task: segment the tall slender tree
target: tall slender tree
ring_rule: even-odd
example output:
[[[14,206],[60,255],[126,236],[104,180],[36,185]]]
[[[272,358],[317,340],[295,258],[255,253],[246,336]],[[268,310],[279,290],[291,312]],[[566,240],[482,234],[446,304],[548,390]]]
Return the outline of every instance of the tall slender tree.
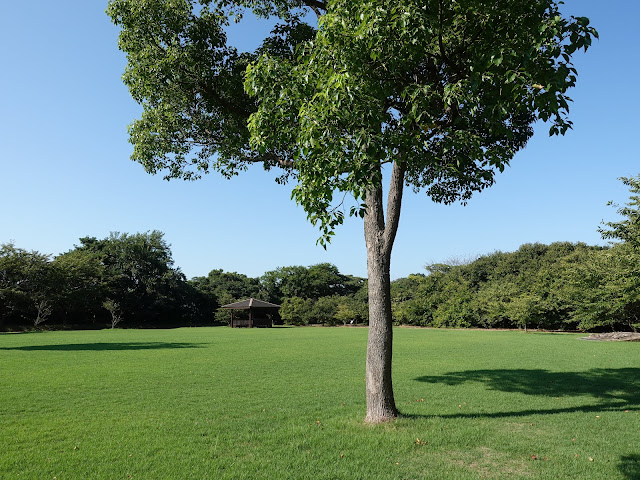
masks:
[[[600,227],[599,231],[604,239],[618,240],[623,242],[629,247],[633,249],[640,250],[640,174],[634,177],[620,177],[619,180],[630,189],[629,201],[622,207],[611,201],[607,205],[617,207],[617,213],[624,218],[615,222],[607,222],[602,224],[607,228]]]
[[[390,257],[399,222],[404,186],[424,191],[437,202],[467,201],[473,193],[488,187],[533,134],[533,123],[548,120],[551,134],[564,134],[570,127],[568,89],[576,84],[576,73],[570,58],[579,49],[587,49],[596,33],[586,18],[563,18],[557,0],[111,0],[107,12],[121,29],[120,48],[129,56],[124,81],[143,108],[142,116],[129,127],[134,158],[151,173],[163,171],[168,178],[193,179],[213,169],[229,177],[255,163],[282,170],[277,182],[293,181],[293,198],[304,208],[310,221],[321,229],[320,243],[325,245],[347,213],[363,217],[367,253],[370,320],[366,373],[367,406],[366,421],[376,423],[397,417],[391,378],[392,336],[390,293]],[[226,42],[225,27],[248,9],[260,17],[277,17],[279,22],[255,52],[240,53]],[[382,182],[388,169],[390,181],[385,214]],[[347,194],[355,201],[345,211],[342,200]]]

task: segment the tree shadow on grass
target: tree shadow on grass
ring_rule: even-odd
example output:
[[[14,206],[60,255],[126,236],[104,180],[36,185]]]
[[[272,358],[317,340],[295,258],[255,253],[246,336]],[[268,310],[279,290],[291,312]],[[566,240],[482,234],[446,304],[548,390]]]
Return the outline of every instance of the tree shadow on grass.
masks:
[[[597,402],[588,405],[553,409],[533,409],[521,411],[492,413],[463,413],[441,416],[450,418],[473,417],[492,417],[523,416],[535,414],[549,414],[581,411],[586,412],[613,410],[635,410],[640,408],[640,368],[600,368],[582,372],[554,372],[538,369],[516,369],[472,370],[450,373],[438,376],[421,376],[414,380],[427,383],[443,383],[447,385],[454,386],[469,382],[483,383],[487,389],[536,396],[546,396],[555,398],[568,397],[591,397]]]
[[[620,464],[618,466],[619,471],[623,474],[625,478],[632,480],[640,480],[640,455],[636,454],[629,455],[622,456],[620,460]]]
[[[69,344],[40,345],[12,347],[0,347],[0,350],[29,351],[107,351],[138,350],[171,349],[194,348],[201,348],[202,344],[192,343],[168,342],[122,342],[108,343],[91,343]]]

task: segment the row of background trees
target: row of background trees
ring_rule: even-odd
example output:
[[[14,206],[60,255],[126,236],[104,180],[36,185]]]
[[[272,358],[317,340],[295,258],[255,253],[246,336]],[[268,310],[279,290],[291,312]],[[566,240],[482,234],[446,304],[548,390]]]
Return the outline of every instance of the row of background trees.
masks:
[[[9,243],[0,246],[0,329],[20,329],[43,325],[66,328],[101,328],[121,324],[130,327],[161,327],[225,324],[230,316],[219,306],[251,296],[282,305],[277,321],[293,325],[316,324],[366,324],[368,320],[366,279],[343,274],[332,264],[281,267],[255,278],[238,273],[213,270],[205,277],[187,278],[174,264],[169,246],[159,231],[133,234],[113,233],[104,240],[86,236],[70,251],[54,257],[33,251],[27,251]],[[622,220],[604,224],[600,231],[603,238],[615,241],[610,247],[591,246],[581,243],[525,244],[513,253],[496,252],[470,260],[455,260],[426,266],[426,272],[395,280],[391,286],[393,318],[396,324],[439,327],[536,328],[565,330],[640,329],[640,180],[640,176],[621,179],[631,192],[629,203],[617,208]]]
[[[59,325],[71,328],[102,327],[108,322],[115,327],[122,319],[132,326],[163,326],[198,318],[205,306],[197,292],[187,281],[179,269],[174,268],[170,250],[160,231],[132,234],[113,233],[103,240],[85,236],[75,248],[54,258],[34,251],[26,251],[10,243],[0,246],[0,324],[13,327],[25,326],[31,323],[36,326],[45,322],[49,325]]]
[[[308,267],[300,266],[282,267],[255,278],[239,273],[214,269],[206,277],[195,277],[189,280],[175,267],[170,248],[160,231],[130,234],[113,233],[104,240],[86,236],[70,251],[54,257],[20,248],[11,243],[0,245],[0,328],[24,328],[44,325],[68,328],[102,328],[107,325],[114,327],[121,323],[129,327],[157,327],[210,325],[228,322],[230,312],[220,309],[221,305],[249,297],[257,298],[283,305],[283,318],[291,324],[314,323],[336,324],[342,318],[345,323],[354,320],[360,323],[366,321],[366,292],[364,279],[341,274],[335,265],[324,263]],[[345,317],[347,306],[358,313]],[[301,301],[306,310],[295,307]]]

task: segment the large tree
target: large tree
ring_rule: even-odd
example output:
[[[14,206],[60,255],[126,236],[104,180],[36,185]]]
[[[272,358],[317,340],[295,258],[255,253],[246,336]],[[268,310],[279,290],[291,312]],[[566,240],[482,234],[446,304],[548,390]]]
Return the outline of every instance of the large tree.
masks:
[[[596,288],[592,289],[584,307],[587,320],[596,323],[601,322],[613,326],[623,323],[627,328],[640,329],[640,174],[633,177],[623,177],[619,179],[630,190],[629,201],[622,207],[613,202],[607,204],[617,207],[617,214],[624,218],[617,221],[604,223],[599,230],[603,238],[612,240],[612,247],[609,252],[604,252],[585,266],[586,273],[582,279],[592,283]]]
[[[370,322],[366,372],[367,421],[374,423],[397,417],[391,381],[392,335],[389,270],[391,251],[398,227],[404,186],[425,191],[436,202],[468,201],[472,193],[488,187],[533,134],[533,124],[540,119],[549,122],[551,134],[564,134],[569,127],[567,91],[577,79],[570,57],[580,48],[587,49],[596,33],[585,18],[562,17],[557,0],[111,0],[107,12],[121,29],[120,48],[129,56],[124,81],[143,108],[142,116],[129,127],[134,158],[151,173],[164,172],[166,177],[192,179],[213,169],[229,177],[253,163],[282,168],[277,182],[294,182],[293,197],[306,211],[310,221],[322,230],[321,244],[326,243],[345,216],[344,197],[353,199],[347,212],[363,217],[367,251]],[[255,52],[240,53],[226,42],[225,27],[232,21],[239,21],[247,8],[260,17],[277,17],[278,24]],[[383,177],[390,181],[385,214],[383,198]]]
[[[361,286],[359,279],[341,274],[335,265],[328,263],[320,263],[309,267],[299,266],[280,267],[274,270],[266,272],[260,277],[261,290],[269,301],[280,303],[286,298],[297,297],[316,300],[322,297],[326,296],[355,294]]]
[[[12,243],[0,245],[0,328],[4,325],[5,321],[18,325],[28,322],[36,326],[45,321],[51,313],[58,296],[56,292],[57,281],[56,272],[52,266],[49,256],[35,251],[28,251],[17,247]]]
[[[124,320],[135,325],[145,324],[156,325],[176,322],[178,318],[189,315],[192,301],[189,297],[186,281],[179,267],[175,269],[170,247],[164,239],[164,233],[157,231],[132,234],[113,232],[106,238],[85,237],[80,239],[80,245],[73,250],[56,258],[57,262],[71,263],[80,260],[98,266],[93,272],[93,280],[100,296],[95,295],[83,284],[84,294],[88,297],[99,298],[98,305],[112,313],[116,308]],[[109,307],[105,306],[105,301],[109,301]]]
[[[632,249],[640,251],[640,174],[634,177],[620,177],[619,179],[623,184],[629,188],[630,194],[629,201],[622,207],[615,203],[610,201],[608,205],[617,207],[617,213],[624,218],[616,222],[607,222],[602,224],[607,228],[599,228],[599,231],[604,239],[617,240],[622,242]]]

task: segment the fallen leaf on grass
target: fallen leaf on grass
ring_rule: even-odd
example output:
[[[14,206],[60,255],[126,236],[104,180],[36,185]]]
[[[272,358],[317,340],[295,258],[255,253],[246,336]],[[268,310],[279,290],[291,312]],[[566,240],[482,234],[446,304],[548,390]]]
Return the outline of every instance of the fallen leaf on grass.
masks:
[[[539,460],[547,461],[548,459],[548,457],[540,458],[535,455],[531,455],[531,459],[534,460],[536,460],[541,461]]]

